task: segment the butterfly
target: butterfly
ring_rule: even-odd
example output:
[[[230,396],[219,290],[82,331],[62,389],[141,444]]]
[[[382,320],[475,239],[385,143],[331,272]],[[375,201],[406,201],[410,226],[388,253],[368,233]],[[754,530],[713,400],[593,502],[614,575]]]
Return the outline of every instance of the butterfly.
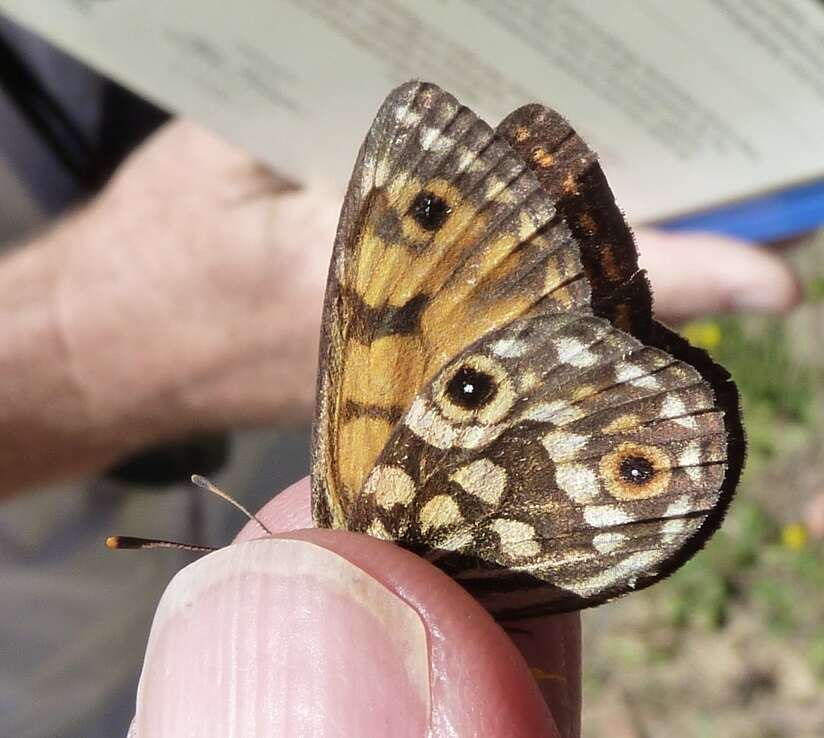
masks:
[[[561,115],[536,103],[514,111],[494,130],[451,95],[433,84],[414,81],[392,90],[381,107],[360,150],[343,205],[333,251],[324,305],[312,450],[312,510],[317,526],[365,533],[414,551],[451,576],[501,621],[590,607],[648,586],[670,574],[699,550],[721,523],[740,476],[745,447],[736,388],[726,370],[653,318],[650,286],[638,263],[634,241],[595,155]]]

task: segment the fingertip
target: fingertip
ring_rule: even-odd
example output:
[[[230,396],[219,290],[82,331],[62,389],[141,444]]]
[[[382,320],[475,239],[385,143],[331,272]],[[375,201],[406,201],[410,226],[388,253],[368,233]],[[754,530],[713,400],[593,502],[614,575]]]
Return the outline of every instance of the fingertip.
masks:
[[[311,529],[309,480],[305,477],[282,492],[256,514],[279,537],[262,541],[260,528],[251,521],[239,534],[235,542],[269,547],[266,560],[273,576],[285,576],[276,599],[269,601],[260,594],[261,584],[244,593],[235,582],[219,584],[233,593],[205,606],[210,625],[209,643],[193,642],[186,646],[204,620],[197,614],[159,649],[157,638],[146,663],[156,662],[159,651],[175,648],[171,662],[187,661],[182,651],[196,654],[195,663],[202,663],[207,646],[223,650],[256,622],[266,622],[271,637],[294,645],[294,649],[279,646],[281,662],[297,664],[296,669],[309,680],[352,679],[352,675],[369,673],[376,682],[408,680],[407,688],[380,697],[361,691],[359,700],[400,701],[391,708],[411,726],[421,719],[422,703],[414,697],[425,692],[430,698],[424,720],[436,734],[450,726],[467,733],[537,736],[575,735],[580,708],[577,615],[569,623],[555,618],[527,625],[535,634],[521,644],[528,666],[512,641],[481,606],[453,581],[427,562],[393,544],[341,531]],[[323,582],[334,571],[335,587],[344,586],[354,600],[329,598],[322,582],[305,579],[297,586],[293,579],[307,557],[323,570]],[[386,663],[385,655],[397,651],[397,642],[411,655],[411,670],[396,674],[397,658]],[[239,580],[250,586],[255,567],[240,555],[235,560]],[[323,711],[330,714],[340,707],[337,697],[329,693]],[[209,569],[219,567],[211,555],[198,562],[210,578]],[[165,629],[167,604],[161,606],[154,628]],[[379,627],[385,608],[391,623],[391,637]],[[224,614],[250,600],[256,605],[230,617]],[[266,682],[274,678],[269,664],[257,664]],[[366,618],[359,595],[371,591]],[[175,580],[171,602],[179,602],[180,581]],[[308,547],[313,553],[299,555],[287,545]],[[290,711],[301,705],[292,692]],[[354,640],[350,635],[360,626],[364,635]],[[310,651],[315,655],[311,664],[301,662]],[[196,675],[178,675],[180,680],[198,680]],[[235,623],[227,633],[219,634],[233,618]],[[147,691],[157,678],[146,677]],[[296,607],[300,614],[298,623],[293,619]],[[157,701],[157,688],[148,693]],[[230,579],[225,568],[221,581]],[[244,648],[242,640],[232,649]],[[302,677],[292,674],[292,683]]]
[[[238,536],[238,544],[205,557],[176,577],[158,609],[141,680],[137,721],[140,735],[171,735],[183,725],[200,719],[205,725],[240,728],[251,720],[282,735],[285,726],[316,716],[318,732],[328,720],[347,727],[346,735],[419,735],[425,732],[525,736],[556,736],[560,734],[534,677],[511,640],[480,605],[452,580],[421,558],[393,544],[341,531],[306,529],[311,523],[309,481],[303,478],[258,511],[258,516],[280,536],[262,539],[259,527],[250,522]],[[241,695],[218,695],[213,688],[216,679],[225,685],[240,684],[233,671],[242,662],[242,692],[267,701],[269,713],[260,715],[257,702]],[[244,703],[244,710],[225,715],[226,700]],[[186,699],[172,684],[188,684]],[[546,673],[558,671],[560,665],[546,662]],[[216,674],[203,678],[204,663]]]
[[[317,529],[297,532],[293,534],[331,548],[380,582],[407,602],[422,619],[428,636],[432,702],[431,729],[434,735],[447,734],[450,726],[462,735],[555,736],[560,735],[553,716],[542,696],[538,683],[513,642],[482,606],[454,581],[423,559],[395,545],[365,536]],[[547,661],[546,668],[560,676],[561,664]]]
[[[452,730],[465,735],[554,736],[560,735],[531,675],[514,646],[484,610],[451,580],[420,558],[392,544],[346,532],[315,529],[289,532],[282,537],[248,540],[210,554],[179,573],[165,593],[155,617],[139,689],[136,722],[136,735],[168,736],[183,734],[213,735],[244,734],[315,735],[332,725],[344,735],[443,735]]]
[[[656,312],[668,320],[684,320],[704,313],[736,311],[783,314],[798,305],[802,298],[802,290],[798,277],[784,260],[764,247],[733,238],[712,233],[670,233],[640,229],[637,233],[640,265],[647,270],[654,291]]]
[[[309,477],[304,477],[291,485],[274,497],[257,512],[256,516],[274,533],[279,533],[312,527],[310,482]],[[262,533],[258,525],[253,521],[248,521],[235,538],[235,542],[240,542],[262,537]]]
[[[320,735],[333,728],[340,735],[423,735],[427,727],[430,706],[426,632],[418,614],[393,592],[331,550],[292,535],[292,539],[270,538],[246,541],[215,552],[180,571],[164,594],[154,619],[138,693],[135,729],[137,736]]]
[[[742,256],[739,262],[743,273],[741,283],[732,294],[729,307],[733,310],[766,313],[780,315],[788,313],[799,305],[803,299],[803,287],[799,276],[784,259],[770,252],[764,247],[750,247],[737,245],[737,248],[748,250],[746,256]]]

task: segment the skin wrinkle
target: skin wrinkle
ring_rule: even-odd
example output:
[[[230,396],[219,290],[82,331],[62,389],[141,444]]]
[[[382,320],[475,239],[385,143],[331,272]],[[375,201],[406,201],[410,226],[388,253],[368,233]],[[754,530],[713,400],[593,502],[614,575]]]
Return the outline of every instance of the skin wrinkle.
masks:
[[[82,363],[72,347],[71,313],[68,307],[71,296],[66,286],[66,279],[70,266],[67,251],[48,245],[54,253],[56,262],[52,275],[47,303],[50,329],[57,351],[55,361],[60,363],[65,370],[66,389],[70,398],[73,394],[76,399],[75,410],[82,426],[90,428],[94,426],[94,416],[92,412],[92,391],[88,383],[83,378]]]
[[[56,297],[72,380],[81,396],[90,427],[101,430],[123,419],[130,425],[127,447],[138,447],[157,420],[160,407],[166,406],[173,393],[166,383],[147,388],[134,381],[134,371],[143,357],[137,344],[128,347],[135,357],[117,366],[129,366],[128,372],[117,378],[116,389],[106,387],[99,376],[99,357],[106,361],[114,335],[125,335],[139,305],[130,306],[119,297],[109,305],[105,301],[113,295],[141,294],[141,301],[146,302],[146,296],[159,290],[153,279],[138,287],[137,277],[110,261],[98,233],[93,227],[97,212],[103,205],[99,204],[75,218],[75,235],[78,247],[63,250],[64,263]],[[121,222],[114,235],[127,244],[134,229],[133,222]],[[158,409],[156,417],[146,417],[134,411],[138,407],[154,407]],[[107,318],[94,324],[86,319],[87,315],[103,309]],[[93,275],[82,274],[88,258],[96,261]],[[119,361],[124,362],[125,356],[119,356]]]
[[[72,350],[66,326],[65,309],[61,305],[61,299],[57,296],[52,302],[51,314],[54,327],[55,342],[58,348],[58,361],[62,362],[66,375],[68,392],[75,394],[78,400],[77,405],[79,413],[75,416],[83,426],[93,426],[92,404],[91,399],[92,393],[87,383],[83,381],[83,373],[80,368],[81,364]]]
[[[90,355],[86,355],[75,345],[76,327],[83,319],[76,319],[79,310],[74,307],[76,293],[69,285],[73,264],[69,257],[70,253],[61,251],[61,263],[55,283],[52,303],[56,338],[59,344],[68,384],[77,397],[78,417],[82,418],[81,422],[92,432],[100,433],[114,422],[114,413],[130,420],[129,439],[121,436],[125,451],[141,447],[144,437],[150,434],[152,422],[149,418],[138,423],[138,418],[126,408],[115,409],[102,397],[91,372]],[[141,404],[156,407],[169,407],[175,393],[173,388],[158,387],[156,391],[141,397]]]

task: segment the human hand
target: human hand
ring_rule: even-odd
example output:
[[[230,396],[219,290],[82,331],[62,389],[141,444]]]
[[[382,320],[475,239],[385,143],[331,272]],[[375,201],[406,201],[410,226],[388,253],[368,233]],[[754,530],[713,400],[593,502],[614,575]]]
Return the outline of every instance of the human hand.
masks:
[[[312,409],[322,297],[335,225],[340,205],[338,196],[298,190],[271,174],[246,154],[189,121],[176,121],[162,128],[127,160],[100,196],[80,217],[81,236],[65,256],[59,299],[68,346],[80,369],[76,378],[97,410],[108,415],[127,414],[141,421],[151,441],[188,430],[276,422],[306,421]]]
[[[236,540],[247,542],[215,553],[184,569],[172,582],[158,608],[145,660],[132,735],[142,738],[184,735],[375,736],[575,736],[580,697],[578,618],[573,616],[516,624],[536,631],[525,638],[532,661],[543,665],[537,682],[507,635],[469,595],[442,573],[417,556],[378,539],[336,531],[311,529],[308,481],[303,479],[273,500],[258,515],[277,537],[248,542],[261,533],[254,525],[247,526]],[[549,708],[542,698],[539,685],[545,685]]]
[[[710,313],[741,312],[777,314],[786,313],[797,305],[801,298],[801,284],[785,262],[765,248],[712,233],[673,233],[639,228],[636,232],[640,266],[647,270],[653,291],[656,316],[665,322],[675,323]]]
[[[189,122],[175,122],[162,128],[128,159],[98,197],[0,261],[0,479],[0,496],[70,476],[95,473],[140,448],[192,433],[254,424],[307,422],[313,402],[321,302],[340,198],[291,189],[241,152]]]
[[[112,418],[129,417],[135,435],[142,430],[145,444],[188,432],[261,423],[306,422],[313,406],[322,296],[340,200],[340,193],[290,189],[245,154],[187,121],[168,124],[129,160],[83,218],[86,233],[65,256],[58,304],[77,381],[89,402],[86,412]],[[797,285],[783,263],[769,253],[712,235],[677,236],[639,230],[642,264],[649,270],[662,319],[679,319],[694,313],[738,308],[769,312],[785,310],[797,301]]]
[[[291,189],[238,150],[191,123],[179,120],[162,128],[129,158],[98,198],[33,243],[0,262],[0,308],[6,328],[0,337],[0,495],[56,478],[98,471],[132,451],[189,433],[266,423],[306,423],[313,403],[322,294],[341,193]],[[659,315],[665,319],[682,318],[697,311],[736,308],[773,312],[788,309],[798,300],[797,284],[783,263],[769,253],[712,236],[673,236],[638,232],[643,264],[650,270]]]

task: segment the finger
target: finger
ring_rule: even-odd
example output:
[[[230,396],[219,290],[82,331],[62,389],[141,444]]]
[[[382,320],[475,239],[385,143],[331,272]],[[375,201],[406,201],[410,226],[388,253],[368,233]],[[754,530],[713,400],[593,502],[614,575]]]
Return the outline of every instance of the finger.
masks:
[[[581,663],[580,618],[578,612],[564,615],[519,621],[505,624],[506,632],[521,652],[552,714],[561,736],[578,736],[581,708]],[[280,494],[257,514],[273,532],[279,533],[313,526],[310,506],[309,479],[304,479]],[[388,570],[382,560],[378,565],[368,555],[354,562],[391,588],[408,587],[403,570],[399,573]],[[254,524],[248,524],[240,534],[237,540],[246,540],[259,536],[260,532]],[[460,650],[462,642],[454,638],[469,637],[457,635],[449,642]],[[426,580],[421,581],[421,591],[426,592]]]
[[[656,314],[667,321],[684,320],[701,314],[731,311],[746,311],[766,313],[784,313],[799,303],[801,292],[798,279],[781,259],[759,247],[726,237],[708,233],[676,234],[640,229],[637,233],[640,265],[647,270],[654,291]]]
[[[228,547],[183,570],[173,581],[158,608],[141,679],[134,730],[137,736],[254,734],[311,735],[326,733],[332,726],[339,735],[470,735],[555,736],[559,734],[532,676],[509,639],[478,604],[446,576],[420,558],[393,545],[364,536],[324,530],[305,530]],[[270,528],[305,522],[308,510],[305,482],[261,513]],[[247,528],[241,538],[260,534]]]

